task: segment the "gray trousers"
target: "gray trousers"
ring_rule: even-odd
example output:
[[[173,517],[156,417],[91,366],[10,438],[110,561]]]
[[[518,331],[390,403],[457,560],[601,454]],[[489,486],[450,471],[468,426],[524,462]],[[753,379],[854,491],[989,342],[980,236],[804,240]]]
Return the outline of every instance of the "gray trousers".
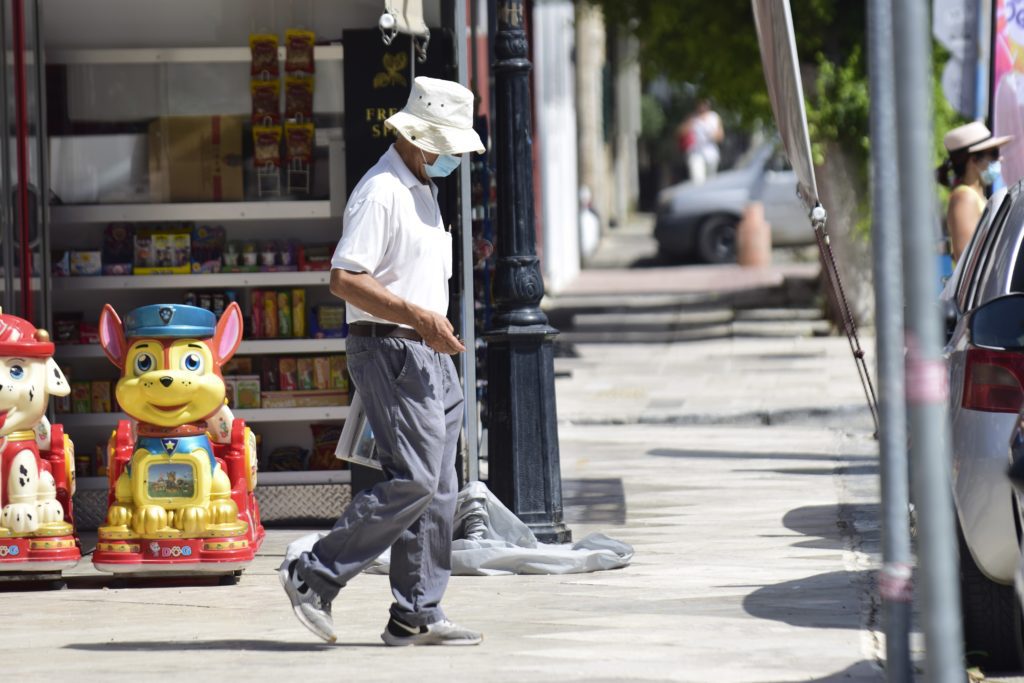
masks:
[[[331,532],[298,558],[297,574],[324,599],[332,601],[343,587],[387,548],[391,548],[390,580],[394,601],[390,613],[411,626],[427,625],[445,618],[440,604],[450,576],[452,529],[457,493],[457,480],[454,462],[463,413],[463,394],[451,357],[434,351],[424,343],[393,337],[348,337],[346,344],[349,371],[366,411],[387,480],[355,494]]]

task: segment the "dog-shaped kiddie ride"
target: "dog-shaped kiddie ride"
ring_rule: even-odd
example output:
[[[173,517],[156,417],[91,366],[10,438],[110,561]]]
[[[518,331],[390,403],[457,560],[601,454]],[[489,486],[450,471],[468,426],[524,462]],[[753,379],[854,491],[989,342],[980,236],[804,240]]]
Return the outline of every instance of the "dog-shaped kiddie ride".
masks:
[[[240,308],[233,302],[219,319],[206,309],[186,305],[158,304],[134,309],[122,322],[111,305],[104,306],[100,319],[100,342],[108,358],[122,370],[115,392],[119,405],[132,420],[121,420],[108,448],[109,506],[105,525],[100,527],[93,561],[97,570],[126,573],[168,572],[229,574],[238,571],[252,560],[265,535],[254,494],[257,458],[254,434],[225,406],[225,386],[220,368],[233,356],[242,339],[243,320]]]
[[[75,482],[73,444],[63,433],[61,425],[50,425],[45,416],[49,396],[67,396],[70,392],[69,384],[53,359],[54,347],[47,332],[16,316],[0,313],[0,572],[53,572],[74,567],[82,555],[73,528],[72,503]]]

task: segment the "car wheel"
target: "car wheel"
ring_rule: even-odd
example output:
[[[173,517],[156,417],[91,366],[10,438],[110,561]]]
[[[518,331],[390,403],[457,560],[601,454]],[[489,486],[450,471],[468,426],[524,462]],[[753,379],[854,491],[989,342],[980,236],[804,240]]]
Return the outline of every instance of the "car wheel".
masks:
[[[697,237],[697,253],[701,260],[710,263],[730,263],[736,261],[736,250],[737,218],[727,215],[714,215],[704,220],[699,227]]]
[[[1004,671],[1018,671],[1024,662],[1024,630],[1022,626],[1021,605],[1013,586],[996,583],[984,575],[973,560],[958,524],[957,532],[959,545],[961,604],[963,623],[965,656],[970,666],[978,666],[987,672]]]

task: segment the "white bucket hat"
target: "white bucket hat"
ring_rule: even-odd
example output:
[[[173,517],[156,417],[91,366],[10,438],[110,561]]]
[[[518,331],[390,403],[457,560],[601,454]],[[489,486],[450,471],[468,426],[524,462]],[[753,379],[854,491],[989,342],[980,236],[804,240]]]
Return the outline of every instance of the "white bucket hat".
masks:
[[[414,144],[429,153],[455,155],[470,152],[483,152],[485,148],[473,127],[474,97],[470,90],[455,82],[425,77],[415,77],[407,104],[404,108],[387,119],[384,124],[393,128]]]
[[[980,122],[972,122],[953,129],[946,133],[943,140],[945,148],[949,152],[965,151],[969,153],[979,152],[1001,146],[1012,140],[1012,136],[994,137],[986,125]]]

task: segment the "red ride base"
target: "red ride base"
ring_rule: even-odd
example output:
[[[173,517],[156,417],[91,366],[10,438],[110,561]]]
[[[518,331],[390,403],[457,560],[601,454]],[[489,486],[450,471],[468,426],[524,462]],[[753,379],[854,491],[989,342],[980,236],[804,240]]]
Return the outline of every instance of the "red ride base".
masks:
[[[196,574],[200,573],[223,574],[241,570],[254,559],[258,545],[250,544],[245,536],[224,538],[100,540],[93,555],[94,566],[100,571],[139,574],[164,573]]]
[[[0,538],[0,573],[15,572],[49,572],[60,571],[74,567],[81,558],[81,553],[76,539],[73,535],[63,536],[31,537],[12,537]]]

